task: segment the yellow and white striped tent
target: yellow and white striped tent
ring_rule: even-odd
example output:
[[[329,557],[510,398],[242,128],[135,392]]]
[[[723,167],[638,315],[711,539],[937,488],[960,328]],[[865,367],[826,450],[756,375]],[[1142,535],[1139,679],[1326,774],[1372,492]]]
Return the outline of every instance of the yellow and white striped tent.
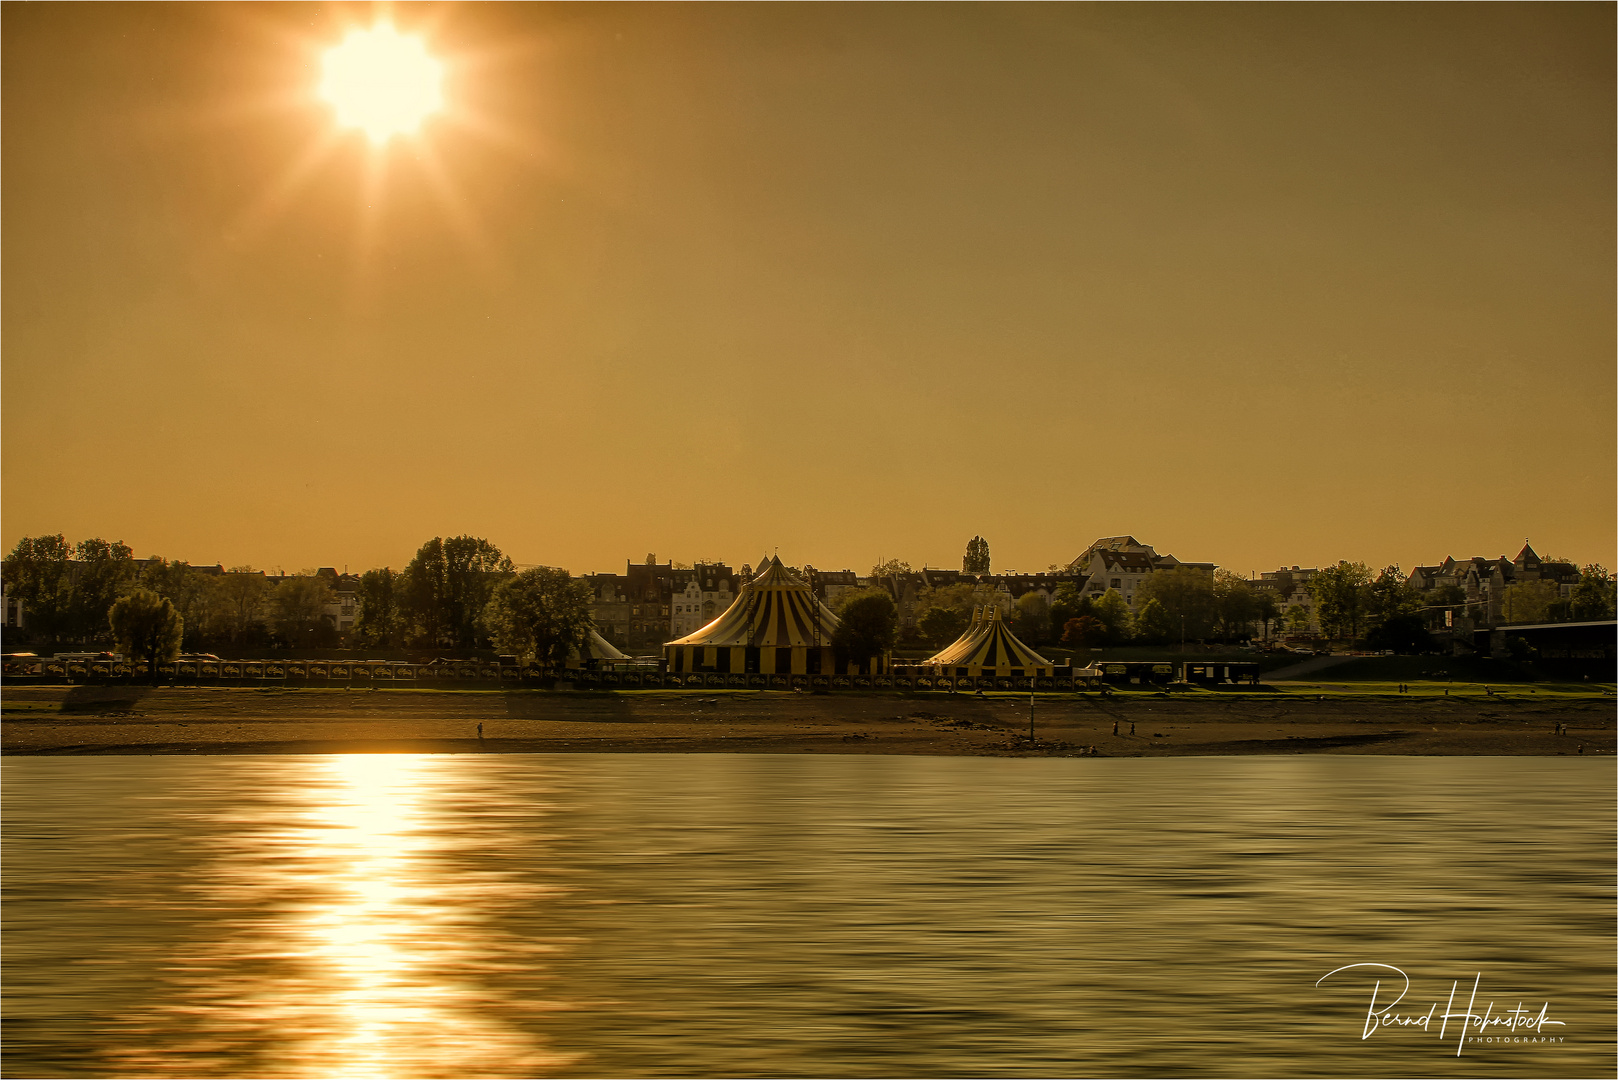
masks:
[[[831,641],[841,622],[776,556],[764,558],[755,577],[741,588],[734,603],[714,621],[684,637],[665,644],[664,649],[670,673],[709,672],[756,674],[832,674],[836,665]]]
[[[585,659],[610,663],[630,660],[631,658],[613,645],[592,627],[586,639],[583,651],[575,649],[570,653],[566,667],[571,668],[581,668]]]
[[[997,606],[974,608],[973,621],[957,640],[922,663],[942,675],[973,676],[1048,676],[1054,673],[1054,664],[1018,639],[1004,622]]]

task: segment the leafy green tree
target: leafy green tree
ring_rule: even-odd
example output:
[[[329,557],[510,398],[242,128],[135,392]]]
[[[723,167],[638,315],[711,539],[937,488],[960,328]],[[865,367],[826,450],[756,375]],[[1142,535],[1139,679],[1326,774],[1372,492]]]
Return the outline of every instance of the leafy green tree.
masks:
[[[974,536],[967,544],[963,562],[963,572],[978,575],[989,574],[991,565],[990,552],[988,542],[980,536]]]
[[[1430,627],[1444,626],[1446,611],[1454,610],[1456,617],[1464,614],[1467,597],[1464,589],[1457,585],[1450,584],[1436,587],[1428,592],[1423,599],[1421,611]]]
[[[573,580],[564,569],[536,566],[496,584],[482,614],[482,625],[500,650],[517,656],[524,662],[534,661],[552,667],[564,667],[573,651],[582,652],[593,623],[590,612],[591,592],[587,583]]]
[[[476,648],[479,640],[479,617],[497,585],[515,571],[511,561],[486,539],[459,535],[446,540],[436,537],[422,545],[403,573],[401,606],[418,642],[433,646],[445,645],[465,650]]]
[[[1060,583],[1051,601],[1050,619],[1055,636],[1059,638],[1065,633],[1066,624],[1071,620],[1090,613],[1090,600],[1083,594],[1081,583],[1070,581]]]
[[[964,582],[952,585],[924,587],[918,591],[915,602],[915,609],[924,612],[931,607],[947,608],[960,613],[963,626],[970,621],[974,608],[1002,605],[1005,596],[990,586]]]
[[[1231,571],[1221,569],[1214,572],[1214,590],[1216,606],[1216,635],[1226,642],[1244,639],[1250,636],[1252,623],[1258,618],[1258,603],[1252,588],[1246,579]]]
[[[1432,651],[1435,644],[1421,616],[1412,612],[1401,612],[1386,618],[1370,629],[1366,635],[1366,646],[1374,650],[1390,650],[1402,655],[1417,654]]]
[[[241,643],[254,635],[255,630],[261,627],[265,597],[272,587],[263,572],[246,565],[229,568],[217,583],[216,591],[228,639],[234,643]]]
[[[885,581],[914,572],[909,563],[901,560],[889,559],[878,563],[871,568],[869,576],[874,579]]]
[[[1371,571],[1364,563],[1341,561],[1334,566],[1324,567],[1309,581],[1309,590],[1315,601],[1316,618],[1325,634],[1334,639],[1358,637],[1367,612]]]
[[[1175,639],[1180,630],[1157,599],[1148,597],[1136,610],[1136,636],[1144,642],[1151,644],[1165,644]]]
[[[1108,635],[1107,625],[1093,615],[1085,615],[1069,620],[1065,625],[1060,643],[1065,646],[1078,649],[1092,648],[1103,643]]]
[[[150,663],[150,675],[153,682],[157,682],[157,665],[178,657],[183,636],[183,620],[170,601],[150,590],[138,588],[111,604],[108,620],[114,638],[134,663]]]
[[[1172,629],[1171,640],[1201,640],[1213,637],[1220,619],[1220,606],[1214,576],[1206,571],[1182,566],[1172,570],[1155,572],[1147,576],[1135,589],[1135,601],[1138,606],[1155,599],[1161,606]]]
[[[843,603],[838,627],[831,637],[833,646],[842,650],[849,659],[861,663],[890,652],[898,638],[898,613],[892,597],[882,588],[869,588],[858,591]]]
[[[1515,583],[1505,588],[1502,600],[1502,616],[1506,623],[1538,623],[1547,621],[1551,616],[1551,610],[1560,598],[1560,589],[1555,581],[1534,580]]]
[[[1287,607],[1284,618],[1287,631],[1292,634],[1303,634],[1309,629],[1310,615],[1308,609],[1300,604]]]
[[[109,612],[114,602],[129,586],[135,576],[132,550],[120,541],[110,542],[97,538],[82,541],[75,547],[79,568],[71,599],[69,620],[73,635],[82,641],[92,641],[100,638],[107,632]]]
[[[1272,624],[1278,623],[1281,615],[1281,608],[1278,598],[1271,588],[1254,589],[1254,598],[1256,609],[1256,617],[1262,627],[1263,637],[1268,641]]]
[[[1036,591],[1029,591],[1015,601],[1012,623],[1013,633],[1027,644],[1037,647],[1048,643],[1051,639],[1050,604],[1042,594]]]
[[[386,646],[394,643],[400,623],[399,575],[387,567],[364,572],[360,577],[358,592],[358,608],[355,630],[360,638],[369,643]]]
[[[170,600],[182,618],[184,629],[184,647],[199,649],[214,631],[215,616],[218,609],[215,585],[217,579],[194,568],[182,561],[168,562],[159,557],[142,564],[139,581],[140,586],[149,589]]]
[[[1597,564],[1587,564],[1581,570],[1580,578],[1571,591],[1569,599],[1569,610],[1573,619],[1583,621],[1609,619],[1613,617],[1615,604],[1615,586],[1613,578],[1604,566]]]
[[[1100,598],[1093,602],[1092,615],[1106,626],[1108,644],[1121,644],[1130,640],[1134,633],[1133,617],[1128,604],[1116,589],[1108,589]]]
[[[54,645],[66,629],[72,592],[70,561],[73,551],[61,534],[20,539],[4,562],[6,593],[23,602],[26,622],[30,634]]]
[[[918,621],[918,629],[927,641],[933,646],[941,648],[957,640],[968,624],[970,618],[954,608],[931,606],[923,611]]]
[[[1397,563],[1383,568],[1365,589],[1365,607],[1368,624],[1373,627],[1398,616],[1415,613],[1422,605],[1419,592],[1407,584],[1405,575]]]
[[[270,599],[273,630],[293,649],[328,646],[336,639],[335,629],[325,618],[325,607],[335,601],[335,595],[329,583],[309,568],[300,575],[283,580],[275,589]]]

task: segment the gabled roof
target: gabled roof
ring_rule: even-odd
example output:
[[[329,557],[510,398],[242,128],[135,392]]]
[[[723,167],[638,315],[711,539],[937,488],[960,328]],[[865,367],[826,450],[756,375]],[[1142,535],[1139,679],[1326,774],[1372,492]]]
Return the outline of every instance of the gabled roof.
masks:
[[[1003,622],[998,606],[984,608],[975,608],[972,622],[959,638],[924,662],[930,664],[987,668],[1050,668],[1051,662],[1020,641]]]
[[[828,646],[841,621],[813,595],[808,586],[789,571],[776,556],[764,560],[754,578],[742,586],[736,599],[727,610],[711,623],[666,645],[715,646],[792,647]]]
[[[1156,561],[1144,552],[1118,551],[1104,549],[1096,553],[1101,557],[1103,564],[1108,571],[1116,570],[1129,572],[1150,573],[1156,568]]]

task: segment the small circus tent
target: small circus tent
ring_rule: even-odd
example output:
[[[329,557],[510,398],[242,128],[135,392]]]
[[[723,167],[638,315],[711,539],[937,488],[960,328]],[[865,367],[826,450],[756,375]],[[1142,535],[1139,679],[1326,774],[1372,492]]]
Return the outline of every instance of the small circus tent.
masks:
[[[608,664],[632,660],[629,656],[618,649],[608,641],[592,627],[589,631],[582,651],[576,649],[570,653],[566,668],[594,667],[604,662]]]
[[[968,676],[1051,676],[1054,672],[1055,664],[1019,640],[1004,622],[998,606],[974,608],[973,621],[957,640],[922,663],[941,675]]]
[[[847,663],[838,660],[831,641],[841,621],[815,597],[809,587],[784,566],[777,556],[764,558],[754,579],[742,586],[734,603],[714,621],[664,646],[668,671],[675,673],[702,672],[753,674],[845,674]]]

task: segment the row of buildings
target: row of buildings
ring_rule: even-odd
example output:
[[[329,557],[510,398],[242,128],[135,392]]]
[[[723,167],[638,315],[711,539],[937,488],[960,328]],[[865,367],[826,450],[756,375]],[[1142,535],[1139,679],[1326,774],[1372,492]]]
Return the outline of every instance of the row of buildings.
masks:
[[[895,599],[903,626],[913,629],[919,616],[918,601],[926,590],[965,584],[990,590],[998,607],[1008,612],[1025,594],[1036,593],[1048,604],[1062,585],[1071,584],[1096,598],[1113,588],[1133,607],[1136,587],[1152,573],[1186,567],[1213,573],[1216,563],[1184,562],[1171,555],[1162,555],[1129,535],[1099,539],[1063,570],[1039,573],[973,574],[954,569],[928,568],[873,577],[848,570],[827,571],[808,565],[796,571],[821,603],[832,603],[841,592],[874,586],[886,589]],[[593,617],[602,634],[621,648],[644,649],[687,635],[723,614],[755,573],[749,564],[738,569],[718,561],[681,568],[649,558],[643,563],[626,562],[624,574],[586,574],[579,578],[591,587]]]
[[[1095,599],[1114,590],[1134,609],[1138,587],[1154,574],[1185,568],[1213,573],[1216,563],[1182,561],[1128,535],[1098,538],[1063,569],[1039,573],[968,573],[962,570],[928,567],[874,577],[847,570],[825,571],[808,565],[794,571],[820,603],[832,604],[840,592],[874,586],[886,589],[895,599],[903,627],[915,629],[927,590],[967,584],[1005,613],[1031,593],[1048,605],[1065,584]],[[578,576],[590,589],[592,614],[601,636],[621,649],[646,652],[691,634],[725,613],[756,574],[751,566],[711,562],[679,567],[649,555],[643,563],[626,562],[624,573],[592,573]],[[1564,600],[1579,580],[1579,569],[1569,563],[1544,561],[1526,543],[1515,558],[1446,558],[1440,563],[1412,568],[1406,583],[1423,596],[1445,597],[1448,605],[1460,601],[1460,613],[1470,624],[1492,626],[1506,620],[1506,598],[1509,587],[1530,582],[1551,582]],[[1294,565],[1263,573],[1247,582],[1252,589],[1271,592],[1281,613],[1281,625],[1304,635],[1320,632],[1309,584],[1319,569]],[[323,618],[340,636],[353,629],[359,616],[358,576],[324,566],[314,573],[330,588]],[[3,598],[5,626],[16,628],[27,623],[23,602],[8,595]],[[270,589],[298,576],[248,571]],[[191,568],[204,574],[224,577],[242,573],[216,565]],[[135,560],[137,572],[147,569],[146,561]]]

